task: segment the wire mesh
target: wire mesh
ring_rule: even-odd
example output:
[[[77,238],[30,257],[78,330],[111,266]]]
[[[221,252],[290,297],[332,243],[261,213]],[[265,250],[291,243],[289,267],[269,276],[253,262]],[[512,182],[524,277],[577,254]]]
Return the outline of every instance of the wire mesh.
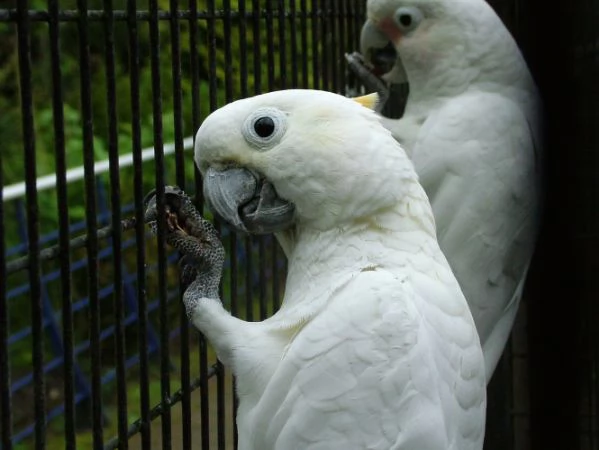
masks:
[[[190,328],[181,307],[174,254],[163,245],[164,223],[160,224],[157,239],[147,237],[143,222],[142,200],[148,190],[158,185],[158,206],[164,205],[164,184],[178,184],[190,192],[201,193],[201,179],[184,144],[209,112],[235,99],[287,87],[317,88],[343,93],[355,85],[344,69],[343,52],[357,50],[366,2],[350,0],[205,0],[201,1],[71,0],[18,0],[0,8],[0,55],[5,56],[0,95],[7,119],[0,121],[4,147],[0,153],[0,186],[25,180],[24,198],[0,202],[0,444],[3,450],[25,445],[34,448],[236,448],[234,383],[203,338]],[[509,345],[490,387],[486,449],[599,449],[598,375],[599,347],[597,285],[599,238],[598,138],[599,6],[596,0],[578,0],[556,9],[538,0],[489,0],[516,38],[545,97],[547,128],[547,190],[544,226],[523,303]],[[221,291],[226,307],[247,320],[262,320],[279,307],[285,272],[285,259],[273,239],[236,236],[220,225],[229,257]],[[38,175],[56,173],[56,190],[42,193],[35,184]],[[83,182],[68,182],[65,172],[75,164],[84,166]],[[134,162],[131,168],[120,167],[118,158],[129,151]],[[109,173],[97,173],[95,161],[106,157]],[[146,146],[154,147],[155,159],[146,162],[141,153]],[[173,142],[174,155],[166,156],[165,146]],[[20,105],[11,116],[8,105]]]
[[[228,102],[251,94],[289,87],[326,87],[343,93],[348,82],[343,66],[343,52],[357,48],[358,34],[343,35],[345,48],[336,48],[340,30],[358,29],[364,12],[351,1],[196,1],[182,2],[119,0],[46,2],[33,0],[0,10],[0,32],[4,37],[16,32],[17,79],[11,80],[7,90],[18,93],[22,126],[14,147],[24,152],[20,170],[3,165],[3,186],[25,178],[26,200],[3,201],[0,216],[2,232],[2,306],[0,323],[3,351],[0,360],[2,396],[2,450],[24,445],[36,448],[235,448],[234,418],[236,409],[231,378],[202,337],[191,329],[177,301],[180,297],[173,254],[163,243],[164,224],[159,226],[157,239],[149,238],[143,224],[142,198],[149,189],[157,185],[158,204],[163,206],[164,184],[176,184],[200,194],[202,181],[183,142],[195,130],[207,113]],[[221,293],[232,312],[253,321],[265,318],[279,308],[285,269],[284,258],[271,237],[251,238],[236,236],[219,224],[229,255]],[[56,186],[43,193],[37,189],[36,177],[50,170],[56,173]],[[8,319],[19,316],[16,301],[27,304],[29,328],[21,330],[21,322]],[[65,176],[75,161],[82,165],[83,181],[71,181]],[[119,158],[130,151],[133,163],[130,169],[119,166]],[[14,355],[23,349],[32,355],[29,367]],[[34,409],[26,412],[18,404],[31,394]],[[154,147],[153,161],[142,157],[143,147]],[[108,172],[97,171],[96,161],[106,157]],[[164,146],[173,141],[174,155],[165,156]],[[49,106],[49,128],[39,127]],[[50,166],[45,166],[46,154],[54,155]],[[201,194],[196,196],[197,205],[202,208]],[[14,217],[5,211],[18,211]]]

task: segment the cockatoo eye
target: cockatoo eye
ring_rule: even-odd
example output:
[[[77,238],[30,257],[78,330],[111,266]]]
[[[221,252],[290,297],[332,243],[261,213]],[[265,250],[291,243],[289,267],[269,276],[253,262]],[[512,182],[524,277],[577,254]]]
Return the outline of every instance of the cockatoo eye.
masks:
[[[254,123],[254,130],[258,136],[263,137],[261,138],[266,138],[273,134],[275,130],[275,124],[271,117],[259,117]]]
[[[276,108],[260,108],[252,113],[246,120],[242,131],[245,139],[252,145],[262,150],[267,150],[279,142],[286,130],[287,118],[285,113]]]
[[[406,34],[416,29],[422,20],[423,16],[421,10],[415,7],[399,7],[395,13],[395,20],[401,32]]]

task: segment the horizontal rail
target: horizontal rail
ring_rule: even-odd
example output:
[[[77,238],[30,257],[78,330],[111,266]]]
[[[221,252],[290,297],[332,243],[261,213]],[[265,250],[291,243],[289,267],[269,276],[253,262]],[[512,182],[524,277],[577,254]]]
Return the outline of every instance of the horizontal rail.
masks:
[[[161,416],[163,411],[163,405],[169,408],[180,402],[183,398],[184,392],[184,388],[181,388],[172,395],[166,399],[166,401],[155,406],[149,413],[150,421],[152,421]],[[141,419],[138,419],[129,426],[127,433],[127,440],[139,432],[144,424]],[[104,450],[112,450],[118,448],[120,443],[118,437],[115,437],[104,446]],[[188,388],[190,392],[193,392],[201,386],[203,380],[202,377],[197,377]],[[209,368],[207,375],[207,379],[211,378],[220,370],[216,364]]]
[[[24,256],[13,260],[6,264],[6,273],[9,275],[20,270],[27,268],[29,263],[29,255]],[[58,258],[60,255],[60,248],[59,244],[40,250],[39,257],[40,262]],[[88,241],[88,234],[73,238],[70,242],[70,249],[72,250],[85,247]],[[113,227],[110,225],[105,227],[98,229],[96,235],[98,239],[108,238],[112,235]],[[121,222],[121,228],[123,231],[131,229],[135,227],[136,221],[134,217],[125,219]]]
[[[21,182],[3,187],[2,192],[2,197],[3,201],[11,200],[23,197],[26,191],[26,186],[25,182]],[[56,187],[56,174],[52,174],[37,178],[36,183],[37,191],[48,190]],[[84,179],[85,172],[83,165],[66,171],[66,181],[69,183]],[[95,163],[93,172],[97,175],[108,172],[110,167],[110,160],[103,160]],[[133,165],[133,153],[129,153],[119,157],[118,164],[119,168],[127,167]],[[141,156],[143,161],[154,159],[154,147],[150,147],[142,150]],[[190,150],[193,146],[193,135],[184,139],[183,144],[183,150]],[[173,154],[176,147],[175,143],[164,144],[164,155]]]
[[[236,11],[227,12],[223,11],[207,12],[205,11],[194,13],[188,10],[181,10],[176,13],[176,19],[201,19],[205,20],[214,19],[223,19],[232,20],[239,19],[240,13]],[[309,11],[283,12],[286,18],[318,17],[349,18],[355,16],[350,13],[344,13],[328,11],[317,10],[313,11]],[[62,10],[58,12],[58,20],[62,22],[77,21],[80,16],[79,10]],[[30,10],[27,17],[32,21],[42,22],[51,20],[48,12],[43,10]],[[17,14],[16,10],[10,9],[0,9],[0,22],[13,22],[17,20]],[[93,21],[100,21],[105,19],[108,15],[102,10],[87,10],[87,19]],[[112,10],[112,19],[116,21],[126,21],[129,17],[127,11],[123,10]],[[150,11],[138,11],[136,14],[136,21],[147,21],[151,20],[151,16]],[[173,17],[170,11],[158,11],[158,20],[169,20]],[[268,11],[265,10],[260,12],[262,18],[266,18],[268,14],[273,16],[278,15],[278,10]],[[243,15],[248,19],[253,17],[253,12],[249,11]]]

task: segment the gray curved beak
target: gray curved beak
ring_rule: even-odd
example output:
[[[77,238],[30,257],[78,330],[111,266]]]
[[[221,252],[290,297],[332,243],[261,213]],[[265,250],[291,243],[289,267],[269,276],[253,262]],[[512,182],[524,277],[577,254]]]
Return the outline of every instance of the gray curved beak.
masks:
[[[213,210],[238,231],[255,234],[266,234],[283,230],[289,228],[294,222],[295,208],[293,204],[280,198],[271,183],[248,170],[243,168],[232,168],[220,171],[210,167],[205,173],[203,189],[204,196],[209,206]]]
[[[397,53],[393,45],[383,33],[368,19],[362,27],[360,39],[360,51],[367,62],[373,65],[376,73],[379,76],[390,71],[396,62],[398,57]]]

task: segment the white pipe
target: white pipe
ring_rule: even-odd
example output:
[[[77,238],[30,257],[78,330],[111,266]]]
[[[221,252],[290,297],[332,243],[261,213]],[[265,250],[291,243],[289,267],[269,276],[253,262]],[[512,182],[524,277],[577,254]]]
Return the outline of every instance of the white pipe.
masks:
[[[7,201],[25,196],[26,190],[26,186],[25,182],[21,182],[3,187],[2,192],[2,201]],[[51,189],[56,187],[56,174],[52,174],[37,178],[36,183],[37,191]],[[83,179],[85,174],[84,167],[80,166],[66,171],[66,179],[67,183]],[[105,160],[94,163],[94,173],[97,175],[108,172],[110,166],[109,160]],[[133,165],[133,154],[129,153],[119,157],[118,162],[119,168],[125,167]],[[146,161],[154,158],[154,147],[142,149],[141,156],[142,161]],[[175,143],[164,144],[164,155],[175,153]],[[183,150],[190,150],[193,146],[193,136],[184,139],[183,144]]]

